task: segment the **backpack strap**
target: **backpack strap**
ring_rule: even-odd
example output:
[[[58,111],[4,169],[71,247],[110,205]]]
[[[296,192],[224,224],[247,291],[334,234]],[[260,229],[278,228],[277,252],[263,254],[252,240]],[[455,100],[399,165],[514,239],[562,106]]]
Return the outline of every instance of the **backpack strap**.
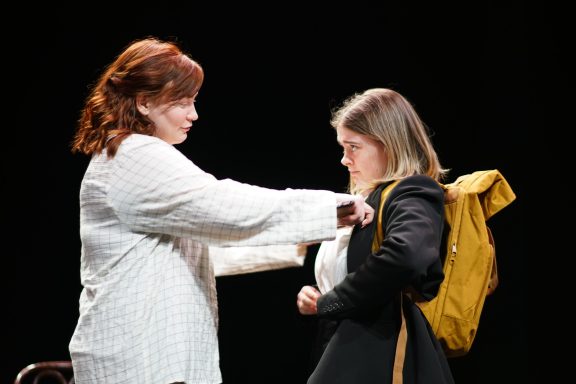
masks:
[[[383,215],[383,208],[387,197],[393,188],[397,185],[400,180],[395,180],[387,186],[382,190],[378,214],[377,219],[377,225],[376,232],[373,238],[372,247],[373,252],[375,252],[379,249],[381,244],[383,240],[382,219]]]
[[[393,384],[403,384],[403,369],[405,358],[405,354],[407,342],[407,333],[406,322],[404,314],[403,305],[403,296],[404,295],[400,294],[400,303],[401,321],[401,325],[397,341],[395,355],[393,370],[392,381]]]

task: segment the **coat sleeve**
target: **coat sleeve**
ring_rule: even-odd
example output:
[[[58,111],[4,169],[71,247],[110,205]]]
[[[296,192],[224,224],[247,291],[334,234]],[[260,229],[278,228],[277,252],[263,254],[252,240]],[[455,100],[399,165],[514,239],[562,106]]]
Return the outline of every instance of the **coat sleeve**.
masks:
[[[383,305],[405,288],[410,286],[431,298],[436,294],[443,277],[440,255],[444,217],[443,190],[434,180],[426,176],[413,176],[402,181],[392,190],[385,204],[382,223],[385,238],[377,252],[371,252],[357,270],[347,275],[345,279],[332,290],[318,299],[318,312],[319,316],[348,317],[359,311]]]

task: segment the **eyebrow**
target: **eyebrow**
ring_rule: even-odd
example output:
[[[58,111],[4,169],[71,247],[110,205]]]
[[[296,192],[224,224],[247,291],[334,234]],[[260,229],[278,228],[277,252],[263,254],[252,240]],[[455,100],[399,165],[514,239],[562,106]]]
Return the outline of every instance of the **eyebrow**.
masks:
[[[342,141],[338,139],[339,140],[337,140],[340,145],[346,144],[351,145],[357,145],[361,144],[361,142],[352,140],[346,140]]]

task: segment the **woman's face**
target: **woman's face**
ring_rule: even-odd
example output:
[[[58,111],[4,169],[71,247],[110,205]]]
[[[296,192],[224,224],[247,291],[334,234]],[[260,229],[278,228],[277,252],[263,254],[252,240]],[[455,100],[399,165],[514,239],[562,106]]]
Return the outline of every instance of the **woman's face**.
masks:
[[[138,108],[141,113],[149,118],[155,124],[155,131],[154,135],[170,144],[178,144],[183,142],[187,139],[187,134],[194,122],[199,118],[195,108],[195,98],[184,98],[174,102],[163,104],[155,104],[150,102],[138,104]]]
[[[358,187],[362,189],[367,188],[373,180],[383,178],[386,162],[385,149],[382,143],[366,135],[360,134],[353,131],[342,126],[336,127],[337,135],[337,141],[343,148],[344,153],[340,163],[347,167],[351,178]]]

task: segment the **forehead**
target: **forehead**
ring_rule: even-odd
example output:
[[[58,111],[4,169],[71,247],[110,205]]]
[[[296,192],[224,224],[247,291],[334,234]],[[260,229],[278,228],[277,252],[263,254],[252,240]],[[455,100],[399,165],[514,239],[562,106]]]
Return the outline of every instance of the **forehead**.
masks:
[[[373,140],[366,135],[358,133],[347,128],[343,126],[339,126],[336,128],[337,134],[337,140],[340,144],[347,143],[368,143]]]

